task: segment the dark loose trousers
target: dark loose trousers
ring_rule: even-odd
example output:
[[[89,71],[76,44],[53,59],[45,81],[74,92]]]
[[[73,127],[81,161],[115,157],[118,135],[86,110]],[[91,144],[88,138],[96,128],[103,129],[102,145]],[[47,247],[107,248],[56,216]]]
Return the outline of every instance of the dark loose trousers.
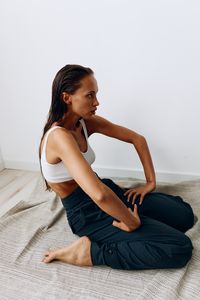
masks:
[[[141,221],[141,227],[134,231],[130,232],[123,231],[117,228],[112,225],[114,218],[109,215],[100,209],[90,197],[79,187],[67,197],[61,200],[66,211],[68,221],[73,233],[79,236],[88,236],[91,241],[91,258],[94,265],[107,265],[114,269],[123,269],[128,270],[145,269],[178,268],[185,266],[191,257],[193,247],[189,238],[183,233],[193,226],[194,222],[194,217],[192,209],[190,205],[182,200],[179,196],[175,196],[154,192],[146,195],[141,205],[138,205],[138,211]],[[127,207],[132,207],[131,203],[127,201],[127,196],[123,196],[125,191],[111,180],[106,178],[102,179],[98,178],[105,184],[116,193],[116,194]],[[138,204],[139,200],[138,198],[135,203]]]

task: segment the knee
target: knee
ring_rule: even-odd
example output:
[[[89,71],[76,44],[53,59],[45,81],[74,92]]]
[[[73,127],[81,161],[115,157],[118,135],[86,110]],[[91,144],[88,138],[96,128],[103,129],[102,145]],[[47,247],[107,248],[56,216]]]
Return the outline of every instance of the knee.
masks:
[[[187,230],[193,227],[194,223],[194,215],[192,210],[191,207],[190,208],[187,214],[187,229],[185,230]]]
[[[184,203],[185,205],[184,211],[182,213],[182,219],[181,217],[182,222],[180,223],[182,223],[180,227],[182,228],[178,229],[182,231],[185,232],[191,228],[193,227],[194,223],[194,216],[193,211],[191,207],[188,203]]]
[[[192,256],[192,254],[193,246],[191,241],[188,237],[184,235],[184,237],[181,242],[177,247],[176,251],[175,252],[172,256],[174,263],[174,268],[179,268],[183,267],[188,263]]]
[[[155,252],[154,255],[158,259],[154,260],[152,260],[152,264],[154,268],[181,268],[185,266],[191,258],[192,254],[192,251],[193,247],[191,241],[187,236],[180,232],[181,233],[167,243],[158,243],[157,245],[151,242],[150,241],[151,248],[152,246],[151,253],[153,253],[152,250],[153,248]]]

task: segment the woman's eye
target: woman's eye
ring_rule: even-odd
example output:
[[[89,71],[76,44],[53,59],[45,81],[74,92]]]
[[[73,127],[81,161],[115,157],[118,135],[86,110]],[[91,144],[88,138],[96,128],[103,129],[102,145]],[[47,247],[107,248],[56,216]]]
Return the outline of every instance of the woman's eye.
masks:
[[[91,94],[89,94],[88,97],[90,99],[92,99],[93,95]]]

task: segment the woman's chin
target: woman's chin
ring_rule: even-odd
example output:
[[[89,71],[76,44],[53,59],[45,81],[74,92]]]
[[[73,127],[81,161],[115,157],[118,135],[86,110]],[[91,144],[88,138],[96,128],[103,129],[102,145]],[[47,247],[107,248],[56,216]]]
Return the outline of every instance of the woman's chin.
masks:
[[[96,114],[96,112],[95,111],[91,111],[86,115],[90,118]]]
[[[95,111],[92,111],[88,113],[82,118],[86,119],[89,119],[90,118],[96,114]]]

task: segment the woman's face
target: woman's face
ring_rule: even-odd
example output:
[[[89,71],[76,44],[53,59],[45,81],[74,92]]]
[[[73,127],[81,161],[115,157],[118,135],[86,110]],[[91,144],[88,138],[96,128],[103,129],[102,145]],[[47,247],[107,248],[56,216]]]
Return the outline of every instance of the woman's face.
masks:
[[[86,119],[92,117],[90,116],[94,115],[96,110],[99,103],[96,96],[98,89],[97,82],[93,75],[88,75],[80,81],[81,85],[81,86],[73,95],[69,95],[68,102],[69,100],[68,104],[70,104],[70,108],[73,112],[82,117]]]

